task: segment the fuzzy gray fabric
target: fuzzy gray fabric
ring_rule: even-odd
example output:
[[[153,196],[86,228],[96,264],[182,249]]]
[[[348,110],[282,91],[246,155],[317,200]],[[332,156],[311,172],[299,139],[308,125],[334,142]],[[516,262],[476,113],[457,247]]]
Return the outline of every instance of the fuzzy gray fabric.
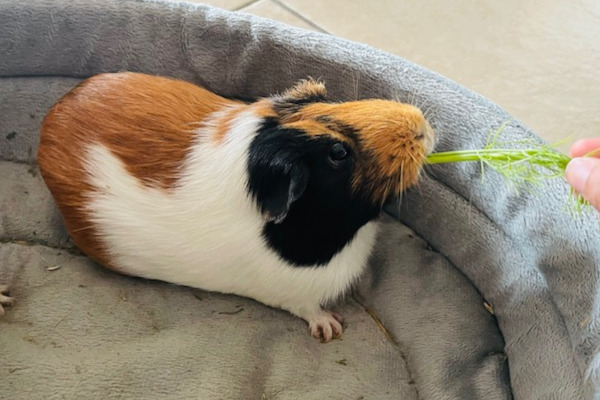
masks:
[[[433,111],[432,122],[440,138],[437,151],[483,147],[489,131],[508,121],[501,139],[537,139],[535,135],[489,101],[438,75],[392,55],[326,35],[299,30],[251,16],[185,3],[71,0],[39,1],[1,0],[0,9],[0,284],[8,284],[17,302],[0,321],[0,398],[15,399],[322,399],[549,399],[572,400],[600,398],[599,354],[600,340],[600,228],[594,215],[574,218],[563,210],[568,189],[563,182],[551,182],[531,193],[514,194],[495,173],[488,172],[483,183],[478,165],[465,164],[430,167],[422,183],[387,210],[397,218],[387,217],[367,274],[338,309],[348,318],[344,339],[321,345],[309,336],[304,321],[246,299],[120,276],[102,269],[74,250],[34,163],[40,123],[48,107],[83,78],[102,72],[128,70],[185,78],[226,96],[251,98],[280,91],[308,75],[325,79],[332,98],[340,100],[379,97],[411,101]],[[484,301],[492,305],[494,317],[484,308]]]

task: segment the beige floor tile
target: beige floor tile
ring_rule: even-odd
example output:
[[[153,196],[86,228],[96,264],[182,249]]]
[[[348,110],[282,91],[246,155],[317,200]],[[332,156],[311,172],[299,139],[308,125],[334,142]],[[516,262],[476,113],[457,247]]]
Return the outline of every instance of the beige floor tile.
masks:
[[[529,0],[486,1],[458,0],[451,3],[435,0],[382,0],[370,2],[357,0],[281,0],[284,4],[333,34],[372,45],[399,55],[444,75],[495,101],[548,140],[554,141],[569,135],[577,137],[600,136],[600,26],[600,0]]]
[[[308,21],[300,17],[293,12],[276,2],[271,0],[260,0],[260,1],[253,3],[249,6],[242,9],[240,11],[251,13],[258,16],[272,19],[294,26],[310,30],[320,30]]]
[[[207,4],[216,7],[222,8],[228,10],[237,10],[253,2],[252,0],[184,0],[193,3],[198,3]]]

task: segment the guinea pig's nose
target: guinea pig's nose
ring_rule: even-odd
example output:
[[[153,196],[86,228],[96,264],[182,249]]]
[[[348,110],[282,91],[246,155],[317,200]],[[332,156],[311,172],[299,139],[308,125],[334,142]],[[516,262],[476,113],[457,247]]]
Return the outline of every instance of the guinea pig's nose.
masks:
[[[429,124],[425,119],[422,124],[421,124],[416,132],[415,137],[416,140],[425,140],[427,136],[431,135],[430,131],[432,130]]]
[[[422,142],[426,153],[427,154],[431,153],[433,150],[435,139],[435,135],[433,130],[428,121],[424,120],[417,132],[415,136],[415,139]]]

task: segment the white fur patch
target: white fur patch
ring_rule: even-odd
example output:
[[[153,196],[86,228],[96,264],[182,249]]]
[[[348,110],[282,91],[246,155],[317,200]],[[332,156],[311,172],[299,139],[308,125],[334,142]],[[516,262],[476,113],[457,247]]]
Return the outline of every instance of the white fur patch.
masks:
[[[292,267],[266,246],[261,234],[264,222],[254,201],[250,198],[246,188],[248,176],[246,168],[248,149],[261,120],[249,110],[237,117],[223,143],[217,144],[205,139],[206,135],[199,134],[199,141],[188,156],[183,176],[174,190],[170,192],[148,187],[129,174],[120,160],[105,147],[97,144],[89,148],[87,168],[92,184],[98,191],[90,201],[89,212],[115,266],[128,274],[209,290],[246,296],[267,304],[288,310],[308,320],[320,313],[320,305],[336,298],[344,292],[363,270],[375,239],[377,223],[371,222],[361,228],[353,240],[325,266],[305,267]]]

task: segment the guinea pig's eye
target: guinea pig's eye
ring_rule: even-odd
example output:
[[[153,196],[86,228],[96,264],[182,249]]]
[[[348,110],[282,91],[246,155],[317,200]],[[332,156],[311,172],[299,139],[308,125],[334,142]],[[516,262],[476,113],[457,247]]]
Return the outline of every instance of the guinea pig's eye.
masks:
[[[330,162],[335,166],[340,166],[350,155],[350,151],[347,146],[347,145],[341,142],[337,142],[330,148],[328,157]]]

